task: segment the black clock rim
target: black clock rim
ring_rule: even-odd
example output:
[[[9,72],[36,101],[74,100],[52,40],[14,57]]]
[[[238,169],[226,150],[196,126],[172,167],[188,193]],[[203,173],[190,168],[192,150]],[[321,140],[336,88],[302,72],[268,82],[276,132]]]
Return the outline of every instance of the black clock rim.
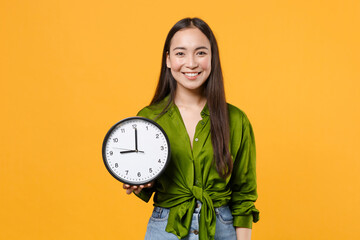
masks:
[[[102,148],[102,155],[104,164],[109,173],[116,179],[121,182],[126,184],[140,186],[138,185],[143,185],[151,182],[160,177],[161,175],[167,167],[171,158],[171,154],[170,143],[169,139],[166,133],[162,127],[159,124],[152,120],[144,117],[137,116],[135,117],[131,117],[125,118],[119,121],[112,126],[108,131],[103,141]],[[157,127],[158,127],[165,137],[168,147],[168,153],[166,161],[164,166],[160,172],[155,176],[145,181],[140,182],[136,182],[125,180],[114,174],[107,162],[106,159],[106,143],[109,137],[112,132],[118,125],[122,123],[130,120],[134,120],[135,119],[140,119],[149,122]]]

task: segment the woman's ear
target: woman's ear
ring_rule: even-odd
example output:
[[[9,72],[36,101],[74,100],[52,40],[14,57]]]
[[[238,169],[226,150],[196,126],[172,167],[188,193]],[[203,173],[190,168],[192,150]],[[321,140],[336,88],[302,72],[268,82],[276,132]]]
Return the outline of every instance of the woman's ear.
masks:
[[[166,64],[168,68],[171,68],[171,63],[169,53],[169,51],[167,51],[166,54]]]

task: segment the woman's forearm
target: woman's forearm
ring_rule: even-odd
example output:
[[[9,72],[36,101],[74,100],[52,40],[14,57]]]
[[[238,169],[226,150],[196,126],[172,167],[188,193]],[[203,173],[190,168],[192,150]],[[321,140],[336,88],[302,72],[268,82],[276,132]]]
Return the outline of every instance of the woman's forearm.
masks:
[[[251,229],[249,228],[244,228],[236,227],[236,232],[237,240],[251,240]]]

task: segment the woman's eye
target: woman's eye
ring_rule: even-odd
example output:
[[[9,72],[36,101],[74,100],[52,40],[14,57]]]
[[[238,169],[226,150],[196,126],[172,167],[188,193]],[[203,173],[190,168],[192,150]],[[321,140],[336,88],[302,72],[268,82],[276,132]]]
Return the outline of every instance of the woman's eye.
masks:
[[[174,54],[180,56],[184,55],[184,53],[182,52],[178,52]]]
[[[200,55],[206,55],[207,53],[203,51],[201,51],[196,54]]]

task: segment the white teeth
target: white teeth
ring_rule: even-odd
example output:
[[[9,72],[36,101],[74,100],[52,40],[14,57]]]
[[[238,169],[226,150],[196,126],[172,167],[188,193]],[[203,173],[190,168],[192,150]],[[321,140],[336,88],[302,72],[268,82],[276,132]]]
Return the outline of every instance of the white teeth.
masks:
[[[185,73],[185,75],[192,77],[198,75],[200,73]]]

